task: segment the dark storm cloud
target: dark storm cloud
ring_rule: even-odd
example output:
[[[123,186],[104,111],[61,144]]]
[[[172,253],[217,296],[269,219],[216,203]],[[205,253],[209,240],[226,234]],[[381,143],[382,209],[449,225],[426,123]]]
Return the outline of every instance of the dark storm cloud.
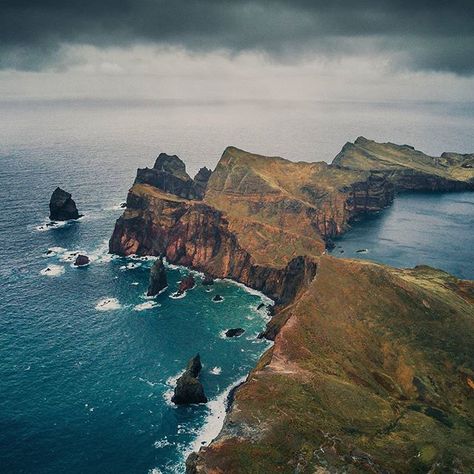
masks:
[[[461,74],[474,74],[474,0],[441,1],[431,0],[365,0],[356,2],[352,0],[259,0],[255,1],[223,0],[117,0],[88,0],[69,2],[65,0],[8,0],[0,3],[0,67],[31,70],[40,69],[52,64],[59,67],[68,59],[61,56],[63,45],[85,44],[97,46],[128,46],[146,43],[168,46],[180,46],[192,51],[226,50],[232,52],[259,50],[287,60],[306,54],[323,54],[333,58],[345,54],[387,54],[396,57],[399,64],[414,69],[449,71]]]

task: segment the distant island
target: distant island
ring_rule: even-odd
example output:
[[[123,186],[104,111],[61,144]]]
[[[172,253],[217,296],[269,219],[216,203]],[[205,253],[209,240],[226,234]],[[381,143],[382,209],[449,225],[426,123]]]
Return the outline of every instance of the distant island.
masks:
[[[162,256],[169,262],[202,271],[211,278],[230,278],[266,294],[276,302],[274,314],[262,336],[275,341],[236,393],[220,435],[213,442],[188,458],[187,473],[228,472],[250,473],[339,472],[350,467],[350,472],[466,472],[474,463],[473,425],[474,411],[474,283],[426,266],[403,270],[364,261],[335,258],[325,254],[333,239],[348,230],[353,222],[390,205],[398,192],[474,190],[474,154],[443,153],[440,157],[431,157],[409,146],[376,142],[360,137],[353,143],[347,143],[331,164],[296,162],[249,153],[234,147],[227,147],[214,172],[203,167],[193,179],[187,174],[185,165],[177,156],[161,154],[152,168],[139,169],[122,216],[118,219],[109,245],[110,252],[124,256],[133,254]]]

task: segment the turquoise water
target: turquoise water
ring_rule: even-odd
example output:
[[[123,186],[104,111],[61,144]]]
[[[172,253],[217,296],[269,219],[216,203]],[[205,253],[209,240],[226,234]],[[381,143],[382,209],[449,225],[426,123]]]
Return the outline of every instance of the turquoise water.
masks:
[[[254,337],[265,325],[265,315],[255,310],[262,299],[231,283],[218,281],[210,294],[199,284],[182,299],[172,299],[165,293],[152,301],[144,298],[151,261],[109,258],[106,244],[120,211],[116,206],[124,200],[137,168],[152,164],[158,152],[178,153],[195,173],[201,165],[214,166],[226,145],[233,144],[259,153],[278,154],[292,159],[331,160],[345,142],[362,134],[375,139],[410,143],[434,154],[448,149],[463,152],[474,150],[472,107],[464,104],[406,104],[314,103],[232,103],[190,104],[170,102],[151,104],[68,103],[0,103],[0,247],[0,471],[11,473],[182,473],[185,453],[213,437],[222,419],[223,398],[229,387],[243,378],[269,344]],[[349,257],[360,247],[369,249],[363,256],[399,266],[429,263],[472,278],[472,194],[453,195],[401,196],[389,210],[355,227],[339,242]],[[175,408],[168,401],[175,378],[193,354],[200,352],[204,365],[202,380],[211,403],[207,406]],[[49,195],[58,184],[71,192],[85,218],[74,224],[45,231],[39,229],[47,220]],[[68,260],[70,251],[82,250],[94,258],[88,268],[74,269]],[[223,329],[241,326],[247,330],[241,338],[228,340],[221,337]],[[169,269],[170,292],[187,270]],[[103,299],[117,299],[107,312],[95,308]],[[223,303],[213,303],[210,298],[217,292],[225,297]],[[48,265],[58,276],[40,274]],[[48,257],[44,253],[53,247],[56,253]]]
[[[197,286],[179,300],[168,297],[187,270],[168,268],[169,292],[152,299],[145,298],[150,261],[108,257],[102,240],[109,232],[117,212],[104,210],[87,219],[58,229],[39,231],[27,225],[29,247],[20,252],[21,266],[2,270],[2,305],[0,417],[0,451],[2,455],[2,472],[145,472],[157,467],[163,472],[174,472],[190,446],[195,445],[208,416],[224,416],[219,410],[223,404],[176,408],[169,401],[176,378],[190,357],[199,352],[204,365],[201,377],[208,398],[215,400],[254,366],[258,357],[269,344],[255,338],[264,326],[265,314],[255,310],[262,299],[229,282],[217,281],[208,293],[197,275]],[[93,259],[88,268],[71,268],[69,251],[83,250]],[[222,338],[222,331],[232,327],[243,327],[246,331],[239,339]],[[203,439],[208,441],[217,433],[204,427]],[[222,303],[213,303],[211,299],[217,292],[225,298]],[[112,301],[103,308],[97,307],[105,298]],[[53,276],[40,274],[46,268],[51,268]],[[55,255],[45,256],[46,249],[52,249]]]
[[[431,193],[407,193],[398,195],[391,207],[361,222],[355,223],[350,231],[334,241],[337,246],[331,253],[339,257],[368,259],[398,267],[412,267],[416,265],[425,264],[447,271],[461,278],[474,279],[474,193],[470,192],[437,194]]]

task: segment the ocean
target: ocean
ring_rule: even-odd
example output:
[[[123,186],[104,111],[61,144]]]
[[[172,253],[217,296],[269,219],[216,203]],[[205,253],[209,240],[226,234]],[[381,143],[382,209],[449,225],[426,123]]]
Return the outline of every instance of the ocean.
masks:
[[[2,245],[0,272],[0,471],[11,473],[182,473],[186,453],[210,441],[217,433],[224,415],[224,402],[228,389],[243,379],[270,343],[255,338],[265,325],[267,313],[256,308],[265,298],[229,281],[217,281],[208,293],[196,274],[197,286],[179,300],[168,297],[188,270],[168,267],[170,290],[154,299],[145,298],[150,260],[113,257],[107,254],[107,242],[138,167],[151,166],[159,152],[176,153],[187,163],[191,175],[202,166],[214,167],[227,144],[259,153],[307,161],[332,160],[344,143],[361,135],[377,140],[411,144],[428,153],[438,154],[444,151],[474,152],[473,104],[322,102],[220,102],[4,101],[0,103],[0,234]],[[361,223],[337,241],[336,255],[367,258],[397,266],[433,265],[465,278],[474,278],[474,247],[472,239],[474,196],[469,193],[448,194],[406,194],[399,196],[392,207]],[[202,381],[210,402],[208,406],[174,407],[170,402],[173,385],[189,358],[200,352],[203,363]],[[50,194],[58,185],[72,193],[84,218],[56,228],[46,228]],[[78,250],[92,257],[87,268],[73,268],[70,261]],[[246,329],[241,338],[223,338],[223,331],[234,326]],[[224,297],[223,303],[211,302],[216,292]]]

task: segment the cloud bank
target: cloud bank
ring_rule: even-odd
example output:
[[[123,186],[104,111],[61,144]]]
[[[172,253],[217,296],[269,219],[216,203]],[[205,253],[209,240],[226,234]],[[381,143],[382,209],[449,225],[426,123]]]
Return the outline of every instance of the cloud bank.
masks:
[[[84,0],[80,2],[69,2],[62,0],[7,0],[2,2],[0,21],[0,68],[28,71],[39,71],[70,68],[78,60],[67,53],[78,46],[91,46],[97,48],[127,48],[156,46],[162,48],[181,48],[191,53],[207,54],[217,52],[231,55],[249,52],[263,54],[279,62],[290,63],[317,56],[334,60],[345,57],[387,57],[395,68],[400,70],[445,72],[471,77],[474,73],[474,3],[470,0],[364,0],[356,2],[349,0],[258,0],[254,1],[232,0]]]

